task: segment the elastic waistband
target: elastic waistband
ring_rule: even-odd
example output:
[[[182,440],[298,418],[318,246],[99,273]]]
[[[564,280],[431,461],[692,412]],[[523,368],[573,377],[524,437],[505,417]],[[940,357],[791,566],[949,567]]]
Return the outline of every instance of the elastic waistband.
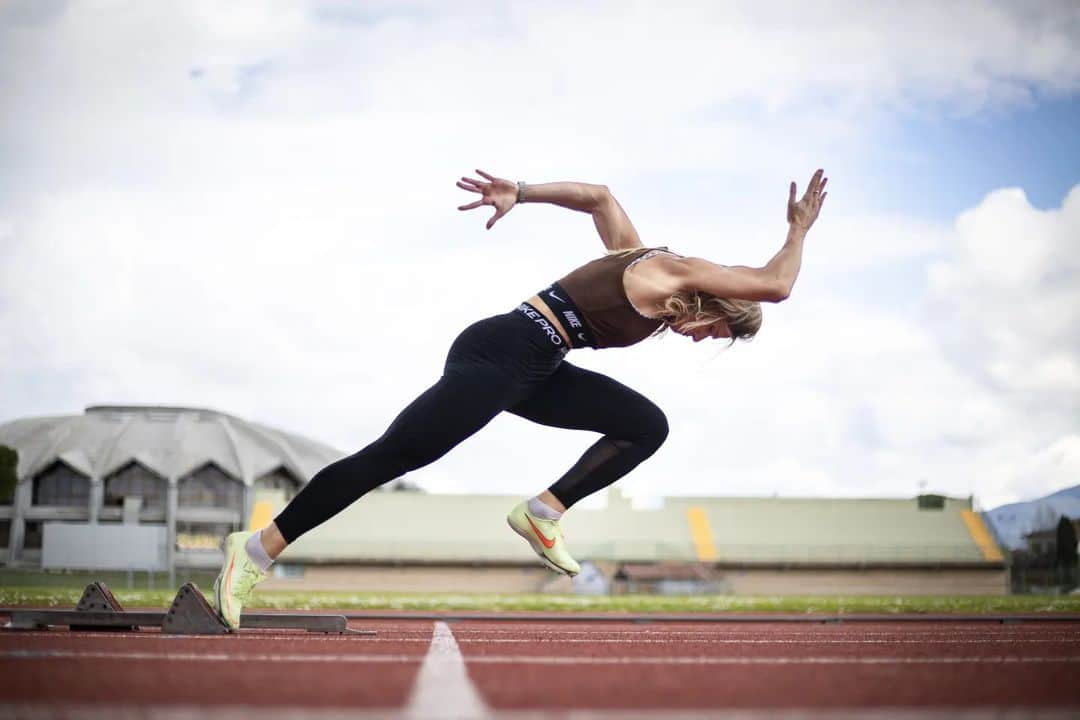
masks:
[[[565,354],[570,349],[556,327],[536,308],[528,302],[522,302],[515,310],[520,313],[544,333],[554,348]]]
[[[593,334],[584,321],[584,316],[573,301],[571,297],[559,283],[556,282],[537,293],[544,301],[560,321],[563,327],[570,336],[573,347],[584,347],[597,348],[597,343]]]

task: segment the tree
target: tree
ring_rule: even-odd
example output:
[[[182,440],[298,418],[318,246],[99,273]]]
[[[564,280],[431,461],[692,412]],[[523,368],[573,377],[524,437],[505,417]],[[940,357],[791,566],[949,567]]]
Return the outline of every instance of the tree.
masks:
[[[1062,516],[1057,524],[1056,535],[1056,552],[1057,566],[1061,569],[1063,583],[1071,588],[1075,585],[1075,575],[1078,557],[1077,538],[1075,527],[1069,518]]]
[[[0,445],[0,504],[10,504],[13,500],[17,479],[18,452],[14,449],[4,445]]]

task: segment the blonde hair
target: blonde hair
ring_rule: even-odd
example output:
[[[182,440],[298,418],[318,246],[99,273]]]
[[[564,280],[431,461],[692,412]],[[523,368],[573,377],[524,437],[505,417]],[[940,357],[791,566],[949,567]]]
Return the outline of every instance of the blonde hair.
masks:
[[[702,291],[679,291],[670,297],[662,304],[660,317],[665,323],[653,334],[658,336],[668,330],[671,325],[681,325],[683,330],[690,330],[711,325],[719,320],[725,321],[731,333],[731,341],[752,339],[760,329],[763,317],[760,302],[741,299],[720,298]],[[630,248],[609,251],[609,255],[624,256],[642,254],[654,248]]]
[[[701,291],[693,292],[680,291],[668,298],[661,307],[661,318],[665,324],[660,327],[655,334],[660,335],[672,325],[681,325],[681,329],[686,330],[709,326],[719,320],[724,320],[730,331],[732,344],[739,339],[748,340],[753,338],[760,329],[762,322],[761,306],[759,302],[740,299],[720,298]]]

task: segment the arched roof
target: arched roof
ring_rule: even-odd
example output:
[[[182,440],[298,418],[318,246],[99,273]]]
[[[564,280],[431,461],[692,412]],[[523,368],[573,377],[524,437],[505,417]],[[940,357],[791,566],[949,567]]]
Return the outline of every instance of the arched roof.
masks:
[[[34,476],[57,460],[90,477],[104,478],[134,460],[165,478],[180,478],[211,462],[230,475],[249,485],[259,477],[282,467],[305,483],[324,466],[343,457],[344,453],[310,439],[210,409],[172,406],[100,405],[87,407],[83,415],[27,418],[0,424],[0,443],[14,448],[20,453],[16,473],[20,480]]]

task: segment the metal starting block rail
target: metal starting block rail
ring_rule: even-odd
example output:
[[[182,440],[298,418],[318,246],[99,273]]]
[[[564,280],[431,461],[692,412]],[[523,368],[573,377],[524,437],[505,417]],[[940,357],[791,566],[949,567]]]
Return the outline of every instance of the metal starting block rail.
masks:
[[[190,582],[181,586],[168,611],[126,611],[104,583],[95,582],[88,585],[74,611],[54,610],[12,609],[7,629],[22,630],[46,629],[51,626],[67,626],[72,630],[95,631],[99,630],[132,631],[142,627],[160,627],[163,633],[185,635],[223,635],[231,632],[195,584]],[[272,613],[242,613],[241,618],[241,629],[303,630],[313,632],[374,636],[376,631],[348,629],[345,616]]]

